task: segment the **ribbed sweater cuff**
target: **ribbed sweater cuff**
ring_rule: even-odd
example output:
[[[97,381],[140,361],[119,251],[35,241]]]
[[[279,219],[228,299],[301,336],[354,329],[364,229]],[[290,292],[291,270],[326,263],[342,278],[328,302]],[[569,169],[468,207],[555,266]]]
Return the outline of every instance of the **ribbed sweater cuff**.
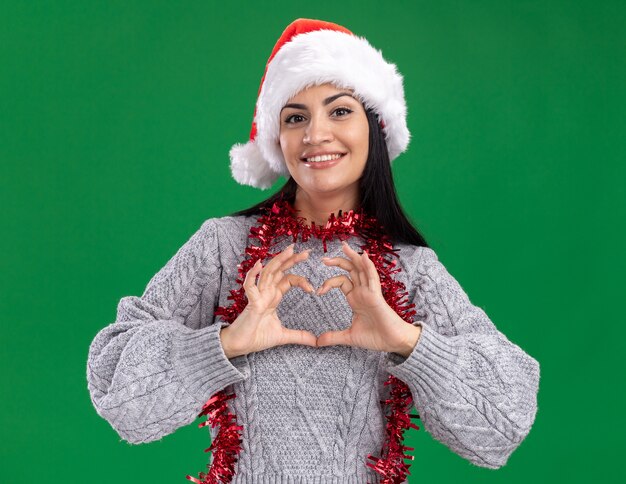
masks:
[[[420,389],[429,394],[433,392],[435,386],[445,387],[454,377],[454,373],[457,363],[459,353],[455,338],[442,335],[429,325],[421,324],[422,329],[418,341],[411,354],[407,357],[394,353],[388,353],[388,358],[385,363],[386,371],[406,383],[413,382],[420,387]]]
[[[249,368],[246,356],[239,356],[230,360],[225,355],[220,338],[220,330],[230,324],[221,320],[202,329],[197,330],[185,327],[174,335],[172,355],[174,368],[182,379],[188,393],[200,403],[204,404],[212,395],[230,385],[245,380],[249,375]]]
[[[248,484],[360,484],[373,482],[378,483],[381,479],[379,474],[372,471],[364,475],[360,474],[356,475],[342,476],[297,476],[269,474],[264,474],[260,475],[256,474],[236,475],[235,480],[237,483]],[[408,480],[404,480],[401,484],[408,484]]]

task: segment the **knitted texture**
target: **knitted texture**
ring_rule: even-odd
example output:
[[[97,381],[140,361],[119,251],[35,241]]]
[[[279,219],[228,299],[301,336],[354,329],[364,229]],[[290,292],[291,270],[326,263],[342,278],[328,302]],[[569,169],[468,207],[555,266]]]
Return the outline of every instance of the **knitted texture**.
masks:
[[[225,356],[219,336],[221,328],[229,324],[214,317],[214,307],[227,305],[255,217],[227,217],[208,219],[149,282],[142,296],[126,296],[119,301],[116,320],[98,332],[89,349],[86,376],[91,399],[98,414],[108,421],[123,440],[135,444],[158,440],[195,420],[205,402],[219,390],[232,390],[237,396],[230,408],[242,429],[243,442],[233,483],[353,483],[378,482],[378,474],[365,467],[366,455],[377,455],[383,442],[385,421],[380,402],[389,396],[384,383],[390,373],[409,385],[423,428],[452,451],[477,466],[495,469],[502,467],[530,430],[536,415],[540,371],[538,362],[499,332],[483,310],[472,304],[458,282],[449,274],[432,249],[398,243],[399,279],[405,284],[417,312],[414,324],[423,326],[420,338],[409,357],[345,346],[315,348],[302,345],[285,345],[229,359]],[[352,311],[338,287],[319,297],[295,288],[286,293],[276,311],[285,328],[306,329],[319,336],[324,331],[347,329],[351,323]],[[310,256],[287,271],[306,277],[317,289],[324,280],[346,271],[322,263],[321,256],[344,257],[339,240],[329,241],[327,254],[317,239],[297,240],[295,252],[312,249]],[[356,250],[363,240],[354,237],[346,241]],[[283,249],[293,241],[286,237],[276,250]],[[219,429],[209,429],[213,438]]]

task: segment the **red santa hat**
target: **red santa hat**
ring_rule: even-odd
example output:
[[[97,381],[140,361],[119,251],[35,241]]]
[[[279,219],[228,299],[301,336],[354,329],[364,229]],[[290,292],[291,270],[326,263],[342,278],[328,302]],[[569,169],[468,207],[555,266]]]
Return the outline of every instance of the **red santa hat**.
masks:
[[[356,97],[361,100],[366,108],[372,108],[378,115],[385,136],[390,161],[406,150],[410,139],[410,133],[406,124],[406,104],[404,96],[403,79],[395,65],[385,60],[380,51],[371,46],[365,38],[357,36],[344,27],[330,22],[302,18],[294,21],[286,28],[278,40],[268,60],[259,90],[249,140],[246,144],[235,144],[230,151],[230,165],[233,178],[239,183],[262,189],[270,188],[280,175],[290,177],[278,142],[280,126],[280,110],[295,94],[308,87],[330,82],[340,88],[352,89]]]

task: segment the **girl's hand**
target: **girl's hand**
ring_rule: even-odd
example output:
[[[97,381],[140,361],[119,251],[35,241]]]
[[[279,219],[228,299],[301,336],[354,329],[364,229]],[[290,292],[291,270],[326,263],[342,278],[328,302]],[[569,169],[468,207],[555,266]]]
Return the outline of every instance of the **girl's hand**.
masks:
[[[299,287],[310,293],[314,293],[315,289],[304,277],[292,274],[285,274],[284,271],[308,257],[311,250],[304,251],[293,255],[294,244],[292,244],[273,258],[264,268],[259,260],[247,273],[243,285],[248,300],[248,304],[237,318],[228,326],[221,330],[222,343],[226,354],[230,357],[246,354],[285,344],[299,344],[313,346],[317,345],[316,335],[309,331],[284,328],[276,313],[276,309],[284,294],[293,287]],[[258,283],[254,281],[260,273]]]
[[[327,279],[318,290],[316,294],[321,295],[336,287],[340,288],[352,309],[354,314],[351,327],[345,330],[325,332],[318,337],[316,346],[345,345],[386,352],[406,353],[410,346],[413,335],[414,327],[405,322],[387,303],[382,293],[378,271],[366,252],[360,255],[344,241],[342,246],[344,253],[350,258],[339,257],[322,259],[325,264],[337,266],[349,272],[351,277],[340,275]]]

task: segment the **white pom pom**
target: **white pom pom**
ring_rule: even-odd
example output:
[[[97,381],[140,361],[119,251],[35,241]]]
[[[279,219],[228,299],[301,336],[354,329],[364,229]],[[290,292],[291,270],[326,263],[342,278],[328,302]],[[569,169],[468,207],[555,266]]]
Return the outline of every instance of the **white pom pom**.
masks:
[[[262,155],[256,143],[250,140],[247,144],[235,144],[231,149],[229,154],[231,162],[230,165],[232,176],[238,183],[251,186],[265,190],[271,187],[280,175],[272,170],[268,163]]]

